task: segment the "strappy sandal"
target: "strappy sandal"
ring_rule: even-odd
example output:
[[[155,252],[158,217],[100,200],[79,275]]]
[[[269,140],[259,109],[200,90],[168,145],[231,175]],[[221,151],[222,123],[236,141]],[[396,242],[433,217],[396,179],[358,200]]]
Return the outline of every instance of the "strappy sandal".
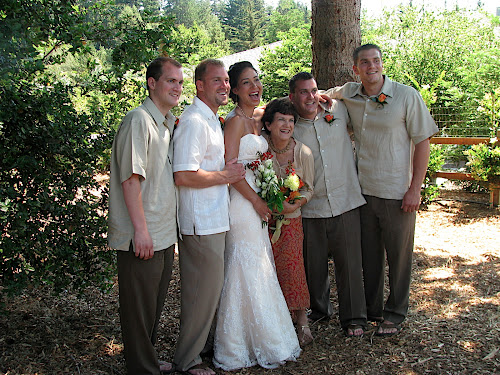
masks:
[[[393,336],[397,334],[401,331],[402,328],[400,324],[398,324],[390,322],[383,321],[383,322],[379,324],[377,329],[375,333],[376,336]],[[382,332],[387,329],[395,329],[395,331],[393,332]]]
[[[364,333],[364,328],[362,325],[356,324],[349,324],[348,326],[344,328],[344,333],[346,337],[352,337],[359,338],[363,337]],[[357,335],[355,333],[356,329],[357,330],[360,329],[362,330],[362,333]]]
[[[312,343],[314,340],[310,330],[309,325],[304,325],[300,326],[297,326],[297,334],[299,343],[301,347],[304,347]]]

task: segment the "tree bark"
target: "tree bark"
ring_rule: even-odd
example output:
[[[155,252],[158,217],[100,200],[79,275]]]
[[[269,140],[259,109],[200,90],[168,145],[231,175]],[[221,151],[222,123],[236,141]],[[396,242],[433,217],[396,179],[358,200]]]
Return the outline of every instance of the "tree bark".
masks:
[[[349,81],[358,81],[352,69],[352,52],[361,44],[360,18],[361,0],[312,0],[312,23],[311,27],[312,45],[312,73],[315,77],[319,88],[324,89],[341,85]]]

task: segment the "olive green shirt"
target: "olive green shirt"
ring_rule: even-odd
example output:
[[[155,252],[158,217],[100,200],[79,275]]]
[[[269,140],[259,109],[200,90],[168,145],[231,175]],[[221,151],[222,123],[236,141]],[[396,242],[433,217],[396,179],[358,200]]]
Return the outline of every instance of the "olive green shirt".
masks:
[[[165,118],[150,98],[148,97],[141,106],[127,113],[119,127],[113,143],[111,159],[110,180],[108,245],[112,248],[120,250],[129,250],[130,243],[134,235],[134,230],[123,195],[122,183],[135,174],[140,175],[142,202],[148,231],[153,241],[153,249],[157,251],[165,249],[177,242],[176,195],[171,162],[173,153],[171,138],[174,129],[175,117],[169,112]]]
[[[385,80],[381,92],[387,96],[385,104],[376,103],[373,99],[362,93],[362,87],[360,83],[350,82],[341,87],[329,89],[326,94],[335,99],[342,99],[348,109],[354,133],[356,148],[358,175],[363,194],[385,199],[402,199],[410,186],[413,172],[412,168],[414,145],[423,141],[439,131],[420,95],[414,88],[395,82],[384,76]]]
[[[311,149],[314,159],[314,194],[310,201],[302,207],[302,217],[307,218],[324,218],[335,217],[360,206],[366,203],[362,195],[356,171],[352,145],[347,129],[349,118],[346,108],[342,102],[334,100],[332,106],[329,111],[322,111],[312,120],[300,118],[295,125],[294,138],[305,144]],[[330,123],[324,118],[328,115],[333,115],[334,120]]]

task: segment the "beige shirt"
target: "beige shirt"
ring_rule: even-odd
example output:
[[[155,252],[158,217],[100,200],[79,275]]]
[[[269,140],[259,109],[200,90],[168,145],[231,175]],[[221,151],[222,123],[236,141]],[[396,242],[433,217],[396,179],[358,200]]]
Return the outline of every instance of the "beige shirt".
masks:
[[[174,172],[183,171],[196,171],[201,168],[206,171],[222,171],[225,165],[224,154],[224,139],[219,119],[207,105],[196,96],[192,104],[186,108],[180,118],[174,137]],[[184,186],[179,186],[179,222],[181,234],[186,235],[208,235],[229,231],[229,193],[227,184],[202,188],[195,188]]]
[[[311,150],[302,143],[295,139],[296,144],[294,148],[294,151],[292,167],[294,168],[296,174],[305,184],[299,191],[302,196],[309,202],[312,198],[313,194],[314,174],[314,158]],[[273,168],[277,176],[283,178],[287,178],[286,170],[289,165],[280,165],[277,160],[275,152],[270,147],[268,151],[273,154]],[[285,215],[285,218],[295,218],[301,216],[301,208],[299,208],[295,211]]]
[[[334,100],[330,111],[321,111],[314,120],[299,118],[294,131],[294,138],[302,142],[310,148],[314,157],[314,194],[311,200],[302,207],[302,217],[307,218],[325,218],[337,216],[360,206],[366,203],[362,196],[356,172],[351,142],[347,129],[349,118],[346,108],[342,102]],[[330,124],[325,120],[325,116],[330,114],[334,116],[334,120]]]
[[[419,93],[411,87],[395,82],[384,76],[385,81],[381,92],[385,94],[387,103],[383,105],[375,102],[369,97],[362,93],[362,84],[350,82],[341,87],[330,89],[326,93],[333,98],[342,99],[348,109],[354,133],[357,155],[357,162],[359,181],[362,188],[363,194],[386,199],[402,199],[410,186],[413,171],[412,166],[414,146],[439,131]]]
[[[153,242],[153,247],[155,251],[166,249],[177,242],[176,205],[176,194],[171,163],[172,157],[172,149],[171,136],[176,118],[169,112],[166,119],[148,96],[141,106],[127,113],[117,131],[112,147],[110,178],[108,243],[111,248],[127,251],[134,234],[134,229],[125,203],[121,184],[135,174],[140,175],[141,185],[142,202],[148,230]]]

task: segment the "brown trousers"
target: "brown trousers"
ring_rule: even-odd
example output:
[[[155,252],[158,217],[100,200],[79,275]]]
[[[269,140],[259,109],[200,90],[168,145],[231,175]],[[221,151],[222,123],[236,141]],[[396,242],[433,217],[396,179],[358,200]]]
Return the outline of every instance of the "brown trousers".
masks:
[[[382,317],[394,323],[401,323],[406,317],[408,309],[415,227],[416,212],[406,213],[401,210],[402,200],[383,199],[371,196],[365,196],[367,204],[361,208],[362,245],[364,278],[365,282],[365,292],[367,307],[367,314],[370,319],[377,320]],[[390,293],[384,307],[384,284],[386,255],[389,268],[389,281]]]
[[[363,285],[361,251],[361,241],[359,209],[357,208],[335,217],[327,218],[303,218],[304,240],[304,258],[307,280],[311,301],[311,318],[330,317],[333,313],[333,308],[330,299],[330,282],[328,272],[328,259],[329,255],[333,256],[339,305],[339,317],[341,325],[344,329],[350,324],[366,325],[366,309]]]
[[[124,347],[124,354],[126,362],[127,372],[131,375],[160,374],[157,354],[154,346],[156,342],[158,325],[166,297],[171,276],[174,248],[174,244],[167,249],[155,252],[153,258],[144,261],[136,257],[131,247],[129,251],[118,251],[117,261],[119,292],[120,317]]]
[[[179,241],[179,253],[181,280],[181,304],[180,333],[174,358],[176,369],[180,371],[185,371],[202,362],[200,355],[205,346],[219,301],[224,279],[224,265],[225,233],[201,236],[195,235],[183,235],[183,240]]]

